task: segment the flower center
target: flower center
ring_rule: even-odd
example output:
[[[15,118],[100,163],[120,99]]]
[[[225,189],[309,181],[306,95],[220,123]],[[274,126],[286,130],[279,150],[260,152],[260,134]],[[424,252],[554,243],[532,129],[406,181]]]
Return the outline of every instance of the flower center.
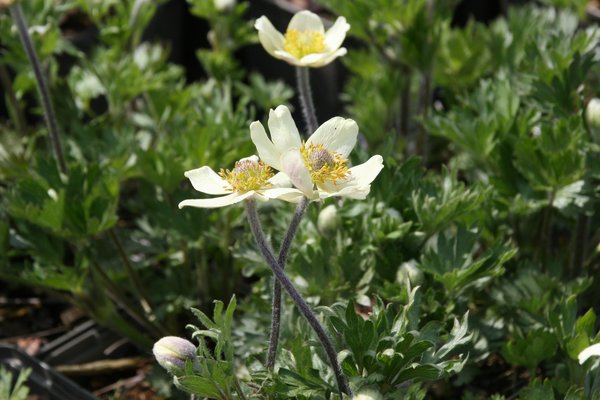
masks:
[[[285,35],[284,50],[299,59],[309,54],[320,53],[325,50],[324,36],[322,33],[313,31],[301,31],[293,29],[288,29]]]
[[[346,165],[347,161],[339,154],[335,152],[331,152],[324,148],[322,144],[303,144],[301,148],[301,153],[305,164],[311,176],[312,181],[317,184],[329,181],[335,183],[339,180],[347,178],[350,172]]]
[[[261,161],[257,161],[249,159],[242,159],[244,160],[237,161],[233,170],[222,170],[218,173],[223,179],[227,180],[232,187],[233,191],[242,193],[272,185],[267,181],[274,176],[272,169]]]

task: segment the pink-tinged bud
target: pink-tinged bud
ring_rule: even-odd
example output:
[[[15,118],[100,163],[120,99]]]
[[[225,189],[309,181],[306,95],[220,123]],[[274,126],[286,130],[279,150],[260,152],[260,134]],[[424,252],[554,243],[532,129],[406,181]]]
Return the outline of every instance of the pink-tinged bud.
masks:
[[[173,374],[181,373],[188,359],[194,364],[197,364],[197,353],[196,346],[186,339],[174,336],[168,336],[162,338],[155,343],[153,347],[153,353],[158,363],[169,372]]]
[[[0,9],[11,6],[15,1],[16,0],[0,0]]]

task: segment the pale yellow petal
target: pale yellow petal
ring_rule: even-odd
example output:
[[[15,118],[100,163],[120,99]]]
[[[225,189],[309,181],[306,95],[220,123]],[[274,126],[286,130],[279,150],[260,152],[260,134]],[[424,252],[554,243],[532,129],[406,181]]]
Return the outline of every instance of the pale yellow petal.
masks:
[[[290,149],[282,155],[281,163],[283,172],[288,176],[293,184],[300,190],[308,196],[313,196],[313,183],[309,172],[305,166],[304,161],[299,149]]]
[[[269,129],[272,141],[279,154],[282,154],[290,148],[300,148],[301,144],[301,139],[298,130],[289,110],[286,106],[280,105],[274,110],[270,111],[268,122]]]
[[[280,155],[272,142],[268,137],[263,125],[257,121],[253,121],[250,126],[251,139],[257,150],[259,156],[262,161],[273,168],[279,170],[281,169],[279,161]]]
[[[327,150],[336,152],[346,159],[357,142],[358,126],[354,120],[350,119],[346,119],[339,117],[334,117],[322,124],[310,137],[307,141],[307,144],[322,144]]]
[[[219,195],[231,193],[231,186],[227,181],[222,178],[209,167],[208,166],[204,166],[197,169],[186,171],[184,174],[190,181],[195,190],[208,194]]]
[[[323,23],[319,16],[307,10],[303,10],[295,14],[290,21],[287,29],[289,30],[292,29],[300,31],[307,31],[318,32],[322,34],[325,34]]]
[[[231,205],[242,201],[254,195],[255,193],[254,191],[250,191],[245,193],[239,193],[235,192],[225,196],[207,199],[193,199],[185,200],[179,203],[179,208],[187,207],[208,208],[217,208]]]
[[[275,56],[275,50],[282,50],[284,45],[285,40],[283,35],[278,31],[275,28],[270,21],[266,16],[262,16],[256,20],[254,27],[258,30],[259,41],[268,53]]]
[[[325,43],[328,49],[331,51],[337,50],[342,44],[346,36],[346,32],[350,29],[350,25],[349,25],[344,17],[338,17],[334,24],[325,34]]]

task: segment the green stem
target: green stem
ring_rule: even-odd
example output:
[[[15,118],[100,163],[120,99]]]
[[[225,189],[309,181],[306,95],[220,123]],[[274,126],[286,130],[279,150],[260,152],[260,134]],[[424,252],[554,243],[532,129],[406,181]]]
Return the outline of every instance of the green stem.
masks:
[[[245,204],[248,220],[257,245],[261,253],[267,262],[275,276],[294,302],[298,309],[310,325],[321,342],[331,364],[340,392],[348,395],[352,398],[352,392],[349,386],[347,378],[344,374],[337,359],[337,353],[327,333],[313,312],[308,304],[294,286],[290,279],[288,278],[275,257],[266,239],[256,210],[256,206],[254,200],[246,200]]]
[[[273,284],[271,329],[270,333],[266,367],[273,370],[275,362],[279,339],[281,319],[281,284],[276,278]],[[278,262],[283,270],[286,265],[291,245],[308,205],[308,199],[304,196],[297,207],[281,245],[278,258]]]
[[[124,247],[120,239],[113,228],[108,231],[111,239],[116,248],[125,268],[129,278],[133,286],[134,291],[139,298],[140,303],[146,314],[152,321],[156,320],[153,314],[148,297],[141,280],[124,249]]]
[[[307,131],[308,129],[307,136],[310,136],[318,127],[318,121],[316,115],[315,106],[314,106],[310,84],[309,67],[296,67],[296,75],[299,97]]]
[[[63,149],[56,118],[49,91],[47,82],[43,72],[29,33],[27,25],[19,2],[17,2],[10,7],[10,12],[18,31],[23,47],[34,72],[48,130],[50,140],[59,169],[63,174],[67,174],[68,170],[63,153]]]

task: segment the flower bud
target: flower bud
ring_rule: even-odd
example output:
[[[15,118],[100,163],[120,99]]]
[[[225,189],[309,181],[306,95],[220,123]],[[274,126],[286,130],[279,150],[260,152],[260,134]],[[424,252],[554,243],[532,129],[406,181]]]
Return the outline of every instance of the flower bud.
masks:
[[[415,260],[412,260],[402,263],[398,269],[396,276],[396,280],[398,283],[403,285],[408,283],[410,281],[411,286],[420,285],[423,281],[424,276],[422,271],[417,267]]]
[[[16,0],[0,0],[0,9],[11,6],[15,1]]]
[[[595,142],[600,143],[600,98],[595,98],[590,100],[586,107],[585,114],[586,121]]]
[[[337,207],[333,205],[329,205],[322,209],[318,216],[317,225],[318,231],[322,234],[320,235],[326,236],[334,232],[339,228],[341,221],[339,216],[337,213]]]
[[[218,11],[222,11],[230,9],[234,6],[236,1],[234,0],[214,0],[214,3],[215,7]]]
[[[371,389],[363,389],[357,394],[353,397],[353,400],[381,400],[384,398],[383,397],[380,393],[375,390]]]
[[[193,364],[197,364],[197,353],[196,346],[189,341],[180,337],[170,336],[162,338],[155,343],[153,347],[153,353],[158,363],[170,373],[173,374],[181,373],[185,365],[187,360],[191,360]]]

